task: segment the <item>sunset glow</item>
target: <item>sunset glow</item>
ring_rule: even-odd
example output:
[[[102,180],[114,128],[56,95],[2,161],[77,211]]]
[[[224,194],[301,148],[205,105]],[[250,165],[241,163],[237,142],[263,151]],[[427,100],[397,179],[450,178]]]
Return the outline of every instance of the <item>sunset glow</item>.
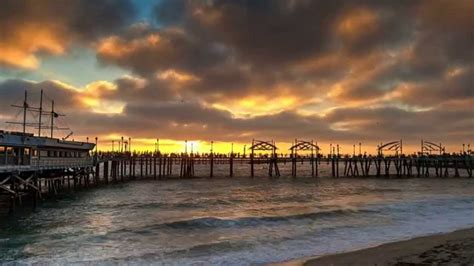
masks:
[[[249,265],[474,265],[474,0],[0,0],[0,265]]]
[[[0,81],[1,123],[19,118],[8,106],[18,103],[26,89],[29,93],[29,103],[36,106],[39,101],[39,91],[44,90],[48,107],[54,98],[57,111],[68,116],[61,119],[72,128],[76,140],[99,138],[99,150],[111,150],[120,137],[132,138],[132,149],[139,151],[155,151],[155,141],[160,138],[160,150],[167,152],[183,152],[185,139],[195,152],[208,153],[213,140],[215,152],[230,153],[232,144],[239,153],[255,139],[275,140],[284,154],[295,138],[318,141],[326,154],[331,144],[340,144],[346,153],[351,153],[354,144],[363,143],[368,153],[373,153],[378,143],[403,139],[406,152],[417,152],[421,138],[443,143],[452,152],[459,152],[463,144],[472,143],[474,130],[473,47],[472,35],[474,6],[472,1],[379,1],[335,3],[328,1],[221,1],[174,1],[162,0],[152,3],[125,0],[95,4],[80,1],[67,7],[52,0],[40,5],[8,1],[9,13],[0,17]],[[12,125],[8,130],[19,130]]]

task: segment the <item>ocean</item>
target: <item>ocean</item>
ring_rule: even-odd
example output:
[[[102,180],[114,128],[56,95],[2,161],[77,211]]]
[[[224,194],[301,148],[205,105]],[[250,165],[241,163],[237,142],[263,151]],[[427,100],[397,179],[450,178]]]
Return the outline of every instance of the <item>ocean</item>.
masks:
[[[387,178],[329,178],[327,170],[321,169],[321,178],[302,177],[292,178],[285,175],[279,178],[264,177],[264,166],[259,166],[260,175],[252,179],[237,169],[237,177],[226,177],[166,180],[162,181],[142,180],[120,183],[58,196],[44,202],[33,212],[25,206],[13,215],[1,218],[0,229],[0,263],[46,263],[67,264],[74,263],[198,265],[241,265],[273,263],[358,249],[417,236],[446,232],[474,226],[474,179],[452,178],[407,178],[403,179]]]

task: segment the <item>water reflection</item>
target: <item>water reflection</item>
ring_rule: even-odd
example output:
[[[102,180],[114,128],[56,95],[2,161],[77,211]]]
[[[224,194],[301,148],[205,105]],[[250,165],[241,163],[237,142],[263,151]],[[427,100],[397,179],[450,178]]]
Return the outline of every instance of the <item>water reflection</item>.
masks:
[[[356,248],[413,235],[444,231],[472,225],[474,220],[474,180],[411,179],[401,180],[373,179],[315,179],[309,178],[272,180],[265,178],[207,179],[164,181],[138,181],[82,192],[44,203],[36,213],[25,213],[9,219],[2,223],[0,234],[0,262],[12,261],[24,263],[47,262],[68,263],[90,261],[96,262],[119,261],[142,263],[161,261],[181,264],[201,262],[221,264],[239,264],[271,262]],[[435,218],[437,223],[425,223]]]

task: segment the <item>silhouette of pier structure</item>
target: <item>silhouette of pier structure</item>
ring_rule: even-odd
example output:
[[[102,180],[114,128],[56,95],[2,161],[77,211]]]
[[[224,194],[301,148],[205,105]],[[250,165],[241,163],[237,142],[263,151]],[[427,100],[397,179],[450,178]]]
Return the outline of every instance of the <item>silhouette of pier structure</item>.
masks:
[[[294,177],[302,176],[297,170],[305,165],[309,165],[309,177],[319,177],[321,165],[327,165],[331,169],[329,177],[463,177],[472,177],[474,158],[473,153],[455,154],[444,154],[445,149],[439,144],[423,141],[421,152],[415,155],[404,155],[402,139],[377,145],[377,155],[362,155],[359,148],[359,154],[343,155],[339,153],[340,145],[334,145],[330,153],[326,155],[322,154],[319,146],[312,140],[308,141],[295,139],[290,148],[288,154],[278,153],[278,147],[274,141],[253,140],[249,148],[250,152],[249,156],[234,153],[233,149],[227,154],[213,152],[213,142],[211,142],[211,150],[208,154],[188,153],[161,153],[158,149],[153,152],[133,153],[129,152],[107,153],[98,153],[95,168],[95,175],[101,176],[107,183],[110,177],[113,181],[125,179],[146,178],[163,179],[172,178],[215,177],[215,165],[224,165],[228,166],[228,171],[221,171],[221,176],[233,177],[235,173],[235,165],[245,165],[249,174],[242,174],[252,178],[256,176],[256,165],[263,165],[267,172],[264,176],[276,178],[282,176],[281,165],[291,164],[291,173],[283,175]],[[196,175],[195,167],[200,167],[201,171],[201,175]],[[207,174],[202,174],[206,172],[204,168],[208,168]],[[388,151],[392,154],[384,155]]]
[[[95,152],[91,155],[93,159],[89,165],[66,165],[52,169],[39,169],[17,168],[0,171],[0,193],[9,196],[12,210],[26,196],[32,198],[34,207],[38,199],[80,189],[144,178],[162,180],[181,178],[213,177],[234,177],[236,173],[235,168],[239,165],[239,176],[253,178],[264,176],[272,178],[278,178],[283,175],[291,178],[324,176],[328,178],[355,177],[391,178],[431,177],[446,178],[460,177],[473,178],[474,154],[470,150],[461,154],[446,154],[443,145],[427,141],[422,141],[421,150],[417,155],[404,155],[401,140],[378,145],[376,155],[362,155],[359,147],[359,154],[355,154],[355,147],[352,155],[343,155],[339,153],[339,145],[332,146],[329,154],[324,155],[317,143],[312,140],[294,140],[287,154],[279,153],[275,141],[252,140],[249,155],[231,152],[226,154],[214,153],[212,141],[210,152],[206,154],[192,153],[160,153],[159,148],[152,152],[133,152],[123,148],[117,152]],[[256,175],[256,166],[267,171],[265,174]],[[320,169],[324,167],[328,169],[323,176]],[[220,167],[221,171],[216,174],[216,167]],[[284,172],[288,167],[292,171]],[[384,155],[389,150],[391,155]],[[127,143],[131,146],[131,140]]]

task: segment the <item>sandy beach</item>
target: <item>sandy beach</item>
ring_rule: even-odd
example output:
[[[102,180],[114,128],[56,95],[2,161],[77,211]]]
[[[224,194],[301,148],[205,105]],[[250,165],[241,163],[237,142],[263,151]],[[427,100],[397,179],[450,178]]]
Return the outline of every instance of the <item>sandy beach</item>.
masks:
[[[420,237],[402,241],[384,244],[376,247],[349,252],[319,257],[303,261],[285,264],[288,265],[306,265],[310,266],[323,265],[421,265],[474,265],[474,228],[468,229],[460,230],[449,233]]]

